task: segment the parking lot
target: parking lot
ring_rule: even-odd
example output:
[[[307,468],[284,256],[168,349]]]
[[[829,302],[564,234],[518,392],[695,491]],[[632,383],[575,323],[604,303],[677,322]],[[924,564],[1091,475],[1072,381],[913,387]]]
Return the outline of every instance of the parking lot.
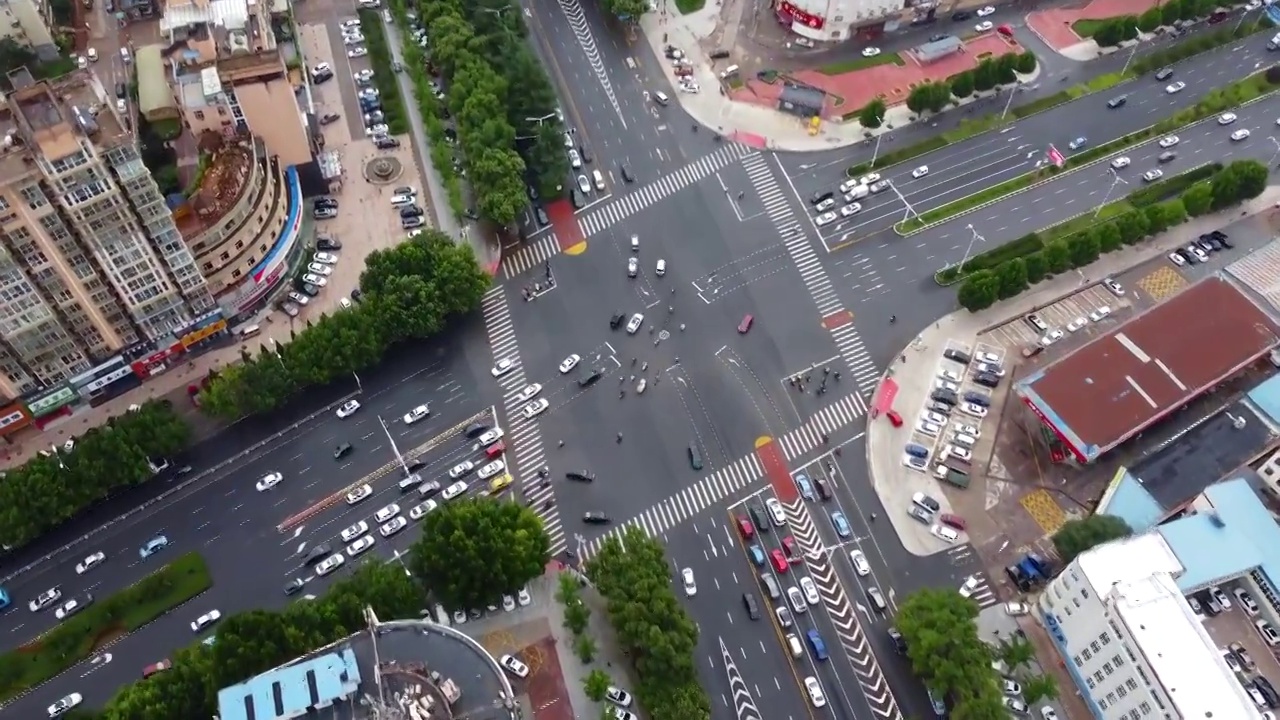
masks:
[[[1232,602],[1232,607],[1210,617],[1204,609],[1207,601],[1206,592],[1195,593],[1196,602],[1200,606],[1203,625],[1213,642],[1223,651],[1224,657],[1231,654],[1235,662],[1228,658],[1227,663],[1244,686],[1258,676],[1264,677],[1280,690],[1280,665],[1270,648],[1262,639],[1254,624],[1254,620],[1261,616],[1248,614],[1233,591],[1237,583],[1227,583],[1220,587]],[[1254,667],[1250,669],[1247,661],[1251,661]]]
[[[1060,357],[1067,350],[1084,343],[1098,332],[1113,328],[1116,313],[1133,305],[1133,295],[1126,286],[1125,277],[1118,280],[1125,295],[1117,295],[1101,284],[1090,286],[1079,292],[985,333],[982,339],[988,344],[1001,347],[1014,354],[1021,354],[1023,349],[1037,346],[1043,340],[1052,340],[1045,349]]]

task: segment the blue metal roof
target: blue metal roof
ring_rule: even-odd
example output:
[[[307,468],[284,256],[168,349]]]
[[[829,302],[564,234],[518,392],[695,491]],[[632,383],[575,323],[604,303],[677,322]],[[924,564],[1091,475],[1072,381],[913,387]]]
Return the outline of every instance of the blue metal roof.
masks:
[[[1265,414],[1272,423],[1280,425],[1280,374],[1272,376],[1258,385],[1252,390],[1247,393],[1248,398],[1256,405],[1259,410]]]
[[[1109,497],[1105,505],[1099,506],[1096,513],[1115,516],[1124,519],[1136,534],[1141,534],[1156,525],[1166,514],[1166,510],[1138,480],[1126,469],[1121,471],[1123,476]]]
[[[220,690],[218,694],[219,716],[222,720],[276,720],[302,717],[314,708],[329,706],[340,700],[351,697],[358,689],[361,679],[354,652],[349,648],[337,653],[331,653],[290,666],[274,669],[242,683]]]
[[[1226,578],[1237,576],[1258,568],[1274,587],[1280,576],[1280,529],[1247,481],[1240,476],[1231,480],[1206,488],[1203,494],[1212,510],[1199,509],[1197,513],[1163,525],[1159,530],[1184,566],[1186,570],[1176,583],[1185,592],[1190,592]]]

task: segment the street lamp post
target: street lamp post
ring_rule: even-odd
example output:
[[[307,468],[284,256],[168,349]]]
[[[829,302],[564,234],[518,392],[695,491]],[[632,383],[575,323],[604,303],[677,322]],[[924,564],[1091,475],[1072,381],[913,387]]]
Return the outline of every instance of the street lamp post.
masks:
[[[408,474],[408,466],[406,461],[398,449],[394,439],[391,434],[387,425],[382,417],[377,415],[379,422],[389,442],[397,461],[407,476]]]
[[[1118,184],[1123,184],[1128,185],[1127,181],[1123,180],[1113,168],[1109,168],[1113,178],[1112,182],[1104,196],[1103,201],[1100,203],[1095,211],[1094,218],[1096,219],[1100,213],[1102,208],[1106,206],[1112,193]]]
[[[896,186],[897,185],[890,180],[889,186],[894,192],[905,207],[903,222],[913,217],[919,218],[919,214],[914,209],[914,208],[901,193]]]
[[[1137,49],[1141,42],[1140,39],[1135,42],[1127,59],[1122,69],[1121,74],[1123,77],[1127,72],[1128,68],[1136,55]],[[1135,23],[1135,30],[1140,34],[1140,30]]]
[[[972,235],[961,261],[957,269],[957,274],[961,274],[966,263],[971,256],[972,249],[976,243],[980,241],[985,243],[985,238],[976,231],[972,224],[966,226]]]
[[[557,116],[554,112],[553,112],[540,117],[526,117],[524,121],[536,124],[540,126],[546,121]]]
[[[1237,23],[1233,29],[1233,35],[1238,32],[1244,21],[1253,11],[1252,10],[1242,13]],[[1260,10],[1262,6],[1256,9]]]
[[[268,340],[272,346],[273,352],[282,368],[287,370],[283,363],[282,357],[280,352],[279,345],[273,337],[269,337]]]
[[[363,392],[363,388],[361,380],[357,373],[353,372],[353,376],[357,384],[357,386],[360,392]]]
[[[873,152],[873,157],[871,161],[871,165],[873,168],[876,162],[882,137],[885,133],[881,133],[877,134]],[[882,114],[879,118],[877,127],[883,127],[884,115]]]
[[[1278,156],[1280,156],[1280,140],[1278,140],[1273,136],[1268,136],[1268,140],[1270,140],[1275,148],[1275,150],[1268,163],[1268,168],[1274,167]]]
[[[1015,82],[1011,89],[1009,97],[1001,113],[1000,120],[1003,121],[1010,109],[1011,105],[1020,83],[1019,82]]]

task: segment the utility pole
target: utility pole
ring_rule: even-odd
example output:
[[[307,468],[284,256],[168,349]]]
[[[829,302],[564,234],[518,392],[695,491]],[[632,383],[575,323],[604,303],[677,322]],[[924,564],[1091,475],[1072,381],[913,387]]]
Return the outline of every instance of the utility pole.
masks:
[[[971,256],[972,249],[976,243],[980,241],[985,243],[985,238],[976,231],[972,224],[965,226],[972,234],[971,238],[960,263],[957,269],[957,275],[961,274],[966,263]]]
[[[407,477],[408,474],[408,466],[406,461],[398,449],[394,439],[391,434],[387,425],[382,417],[379,414],[377,417],[386,437],[387,437],[394,454],[396,460],[404,472]]]
[[[1113,167],[1109,169],[1113,178],[1112,182],[1104,196],[1103,200],[1097,207],[1094,214],[1095,220],[1100,213],[1102,208],[1107,205],[1112,193],[1118,184],[1123,184],[1128,185],[1127,181],[1123,180]]]
[[[877,159],[882,137],[886,133],[882,132],[877,134],[873,152],[873,157],[871,161],[871,166],[874,167]],[[882,127],[885,117],[882,113],[879,118],[877,127]]]

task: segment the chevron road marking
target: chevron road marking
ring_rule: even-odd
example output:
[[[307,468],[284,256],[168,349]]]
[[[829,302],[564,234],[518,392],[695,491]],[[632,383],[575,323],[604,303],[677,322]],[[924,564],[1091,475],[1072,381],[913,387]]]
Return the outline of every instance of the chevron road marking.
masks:
[[[810,574],[818,588],[846,655],[857,676],[857,680],[870,707],[876,715],[886,718],[901,718],[900,710],[856,617],[854,608],[846,596],[844,590],[824,549],[824,545],[802,500],[784,505],[796,541],[800,547]]]
[[[733,696],[733,703],[738,720],[763,720],[754,700],[725,643],[723,638],[718,638],[731,692]]]

